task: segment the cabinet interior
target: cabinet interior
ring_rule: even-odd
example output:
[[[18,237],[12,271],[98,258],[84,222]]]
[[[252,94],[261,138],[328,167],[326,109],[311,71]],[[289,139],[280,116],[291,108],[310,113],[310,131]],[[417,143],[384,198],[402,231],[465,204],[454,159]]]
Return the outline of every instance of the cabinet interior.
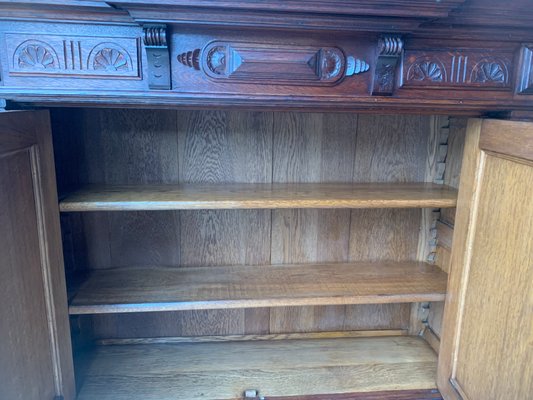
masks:
[[[466,120],[447,116],[328,113],[55,108],[51,110],[63,243],[79,399],[131,399],[134,394],[146,399],[228,399],[265,396],[273,397],[413,389],[436,389],[437,356],[450,255]]]

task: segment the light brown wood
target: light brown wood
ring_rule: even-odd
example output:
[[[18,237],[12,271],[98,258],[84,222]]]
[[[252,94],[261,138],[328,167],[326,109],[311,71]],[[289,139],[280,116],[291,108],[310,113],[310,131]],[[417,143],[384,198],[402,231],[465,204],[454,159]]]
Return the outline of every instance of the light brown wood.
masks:
[[[385,184],[372,183],[366,184],[305,184],[225,184],[221,185],[201,184],[121,186],[92,186],[78,191],[61,201],[60,210],[64,212],[111,211],[158,210],[230,209],[267,209],[290,208],[409,208],[430,207],[443,208],[456,206],[456,191],[448,186],[419,183]]]
[[[452,250],[453,228],[446,224],[439,221],[437,221],[437,241],[438,245],[448,250]]]
[[[161,311],[222,309],[233,308],[286,306],[364,304],[403,303],[419,301],[444,300],[447,276],[438,268],[425,263],[411,262],[396,263],[392,262],[374,263],[295,265],[169,268],[133,268],[111,269],[94,272],[72,300],[69,308],[70,314],[111,313]]]
[[[491,120],[489,121],[484,121],[482,127],[483,133],[480,138],[479,146],[483,151],[499,153],[508,157],[514,157],[529,161],[533,161],[533,142],[531,138],[533,135],[533,126],[530,122],[508,121]]]
[[[123,400],[166,400],[180,398],[191,400],[206,399],[231,399],[242,398],[245,389],[259,390],[261,396],[288,396],[293,395],[361,392],[383,390],[430,389],[435,387],[436,354],[421,338],[403,336],[387,338],[326,339],[310,340],[207,343],[152,345],[98,346],[91,357],[78,400]]]
[[[351,183],[353,178],[353,166],[357,136],[357,115],[344,114],[294,113],[274,113],[272,180],[279,183],[304,182],[334,182]],[[346,209],[272,209],[271,264],[327,262],[348,262],[350,210]],[[271,309],[269,325],[271,333],[288,332],[305,332],[321,330],[366,329],[369,325],[369,317],[380,314],[380,322],[388,326],[401,327],[397,320],[401,319],[401,313],[397,317],[387,304],[374,307],[370,305],[331,306],[279,307]]]
[[[428,326],[424,330],[421,335],[426,341],[436,354],[438,354],[440,349],[440,339],[432,329],[432,328]]]
[[[95,344],[102,345],[155,344],[186,343],[228,342],[238,341],[293,340],[326,339],[347,338],[404,336],[408,334],[407,330],[397,330],[390,329],[386,330],[372,330],[350,331],[293,333],[283,333],[263,335],[235,335],[213,336],[165,337],[161,337],[113,339],[105,339],[97,340]]]
[[[0,357],[1,397],[10,399],[31,400],[51,399],[61,395],[67,400],[72,400],[75,396],[73,370],[61,244],[49,117],[46,112],[1,112],[0,117],[0,205],[0,300]]]
[[[522,144],[526,150],[533,142],[533,130],[515,122],[487,121],[472,120],[469,124],[458,203],[458,209],[453,244],[451,274],[444,319],[438,382],[445,399],[509,399],[528,399],[533,391],[533,371],[531,361],[533,357],[532,337],[533,247],[533,167],[524,160],[516,160],[516,146],[490,147],[491,153],[480,150],[480,143],[486,132],[497,130],[523,139]],[[518,155],[529,157],[527,152]]]
[[[461,169],[463,157],[463,151],[465,142],[467,118],[450,118],[449,132],[447,149],[447,153],[445,165],[444,184],[458,189],[461,173]],[[456,210],[455,208],[446,208],[441,210],[440,220],[445,223],[453,227],[454,223]]]
[[[444,272],[449,273],[450,271],[451,254],[451,250],[445,248],[441,246],[437,246],[436,253],[436,257],[435,264],[439,266]]]

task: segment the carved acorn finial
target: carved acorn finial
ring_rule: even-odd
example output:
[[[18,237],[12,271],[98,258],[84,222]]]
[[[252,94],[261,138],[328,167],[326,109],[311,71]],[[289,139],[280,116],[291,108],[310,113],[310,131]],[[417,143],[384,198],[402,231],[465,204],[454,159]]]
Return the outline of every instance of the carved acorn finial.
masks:
[[[184,52],[178,55],[177,58],[178,62],[188,67],[194,68],[196,70],[200,70],[200,64],[199,59],[200,53],[200,49],[194,49],[196,50]]]
[[[359,74],[368,71],[370,67],[368,63],[363,60],[359,59],[356,59],[356,58],[352,56],[348,56],[347,59],[346,71],[345,75],[347,76],[351,76],[355,74]]]

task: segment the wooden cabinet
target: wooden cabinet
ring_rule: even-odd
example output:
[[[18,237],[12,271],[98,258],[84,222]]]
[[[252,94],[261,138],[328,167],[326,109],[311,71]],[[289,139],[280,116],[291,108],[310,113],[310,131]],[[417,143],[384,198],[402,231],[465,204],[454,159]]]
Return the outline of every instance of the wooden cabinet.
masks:
[[[533,198],[533,124],[474,116],[486,115],[527,119],[532,111],[529,6],[516,0],[509,14],[498,15],[499,3],[478,1],[308,2],[304,10],[299,2],[159,1],[116,0],[107,2],[0,3],[0,95],[10,101],[7,108],[54,106],[44,110],[0,112],[0,300],[0,398],[31,400],[210,399],[333,400],[528,399],[533,389],[531,362],[531,305]]]

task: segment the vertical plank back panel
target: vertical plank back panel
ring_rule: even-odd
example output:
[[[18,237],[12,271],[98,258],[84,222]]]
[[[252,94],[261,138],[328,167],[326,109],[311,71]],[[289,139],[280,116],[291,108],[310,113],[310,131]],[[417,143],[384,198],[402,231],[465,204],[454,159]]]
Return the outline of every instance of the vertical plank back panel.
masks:
[[[80,183],[225,182],[393,182],[424,181],[427,155],[429,117],[411,116],[359,116],[351,114],[241,112],[223,111],[83,110],[78,112],[78,125],[82,151],[78,179]],[[251,210],[160,212],[88,213],[83,218],[89,269],[134,265],[163,265],[181,267],[204,265],[289,263],[330,261],[395,260],[416,259],[421,210]],[[321,307],[311,307],[146,314],[97,316],[92,319],[96,337],[164,336],[169,335],[208,335],[354,329],[405,329],[409,322],[409,306],[404,304]]]

